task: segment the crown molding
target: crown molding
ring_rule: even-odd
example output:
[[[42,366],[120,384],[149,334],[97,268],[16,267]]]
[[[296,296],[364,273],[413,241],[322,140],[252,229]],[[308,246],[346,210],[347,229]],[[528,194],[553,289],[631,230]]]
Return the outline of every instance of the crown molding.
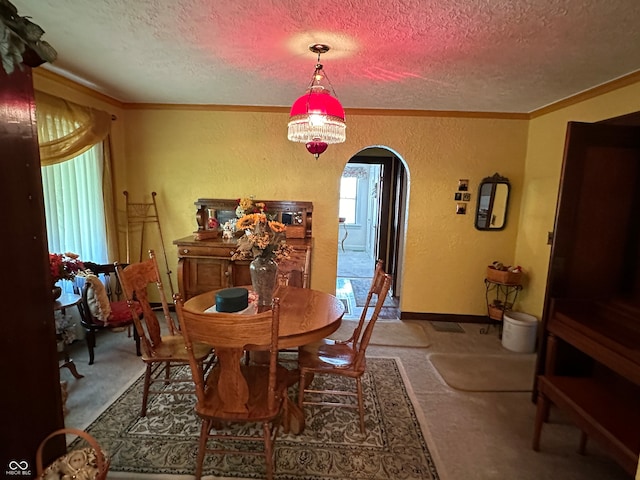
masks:
[[[41,78],[53,81],[62,85],[91,97],[119,108],[123,108],[124,104],[120,101],[113,98],[65,77],[49,70],[40,67],[32,70],[35,78]]]
[[[534,119],[542,116],[568,107],[579,103],[605,94],[630,85],[640,82],[640,71],[636,71],[619,78],[598,86],[592,88],[534,111],[529,114],[530,119]]]
[[[528,113],[506,112],[441,111],[432,110],[345,108],[347,115],[359,116],[432,117],[449,118],[472,118],[528,120],[537,118],[630,85],[640,82],[640,70],[606,83]],[[133,103],[122,102],[51,71],[41,68],[37,68],[33,70],[35,77],[40,77],[51,80],[111,105],[128,110],[177,110],[258,113],[277,113],[288,114],[291,107],[200,104],[196,105],[190,104]]]

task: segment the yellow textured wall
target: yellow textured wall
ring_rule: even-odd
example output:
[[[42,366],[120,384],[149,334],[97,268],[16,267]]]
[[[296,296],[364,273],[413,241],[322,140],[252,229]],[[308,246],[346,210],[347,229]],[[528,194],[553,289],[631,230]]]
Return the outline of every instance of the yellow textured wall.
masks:
[[[281,113],[261,113],[160,109],[126,110],[127,182],[124,186],[138,202],[153,190],[158,192],[158,204],[163,216],[165,243],[175,262],[171,240],[190,234],[196,228],[193,202],[200,197],[229,198],[251,195],[263,199],[306,200],[314,203],[313,225],[314,249],[312,264],[312,288],[334,292],[337,255],[339,178],[346,162],[361,149],[374,145],[389,146],[406,162],[410,180],[410,196],[401,310],[414,312],[485,314],[483,280],[485,266],[496,258],[508,263],[513,260],[526,145],[527,124],[525,120],[352,115],[348,117],[348,139],[345,144],[333,145],[317,160],[307,153],[303,145],[290,143],[286,137],[287,114]],[[475,207],[477,186],[481,179],[496,172],[509,177],[514,185],[507,229],[501,232],[480,232],[474,229],[472,212]],[[453,196],[460,178],[469,178],[472,197],[469,215],[456,215]]]
[[[67,82],[60,83],[48,75],[36,75],[36,88],[82,104],[101,108],[117,115],[112,134],[114,151],[115,195],[118,207],[122,247],[124,243],[124,190],[129,191],[131,202],[151,202],[151,191],[156,191],[165,247],[175,289],[177,260],[173,240],[190,234],[196,229],[194,201],[201,197],[230,198],[253,195],[257,198],[310,201],[314,203],[312,287],[326,291],[334,292],[337,260],[339,178],[346,162],[359,151],[370,146],[387,146],[402,158],[409,173],[410,189],[401,307],[403,312],[452,313],[482,315],[486,313],[483,279],[486,265],[495,260],[513,264],[524,173],[528,120],[442,116],[348,115],[347,143],[332,146],[316,161],[301,144],[293,144],[286,139],[287,113],[239,112],[198,109],[164,109],[156,108],[124,109]],[[506,229],[499,232],[480,232],[475,229],[473,219],[479,181],[497,172],[511,180],[512,192]],[[459,179],[468,179],[472,196],[467,215],[456,215],[454,195]],[[144,247],[162,251],[157,232],[149,227]],[[138,259],[137,238],[134,234],[133,260]],[[119,260],[125,260],[123,248]]]
[[[549,259],[551,248],[547,243],[547,233],[554,229],[555,213],[563,156],[567,121],[593,122],[622,115],[640,110],[640,82],[633,84],[531,120],[529,128],[525,177],[516,251],[516,259],[527,271],[527,284],[518,301],[520,310],[526,311],[541,318],[543,308]]]

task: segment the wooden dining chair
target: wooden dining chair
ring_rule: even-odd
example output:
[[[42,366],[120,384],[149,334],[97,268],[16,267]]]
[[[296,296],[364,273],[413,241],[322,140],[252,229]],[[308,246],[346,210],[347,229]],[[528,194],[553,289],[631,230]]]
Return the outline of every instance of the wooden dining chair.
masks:
[[[302,288],[310,288],[310,286],[306,252],[295,251],[291,253],[289,258],[278,261],[277,285],[282,286],[290,286]],[[287,358],[281,357],[280,361],[296,361],[292,356],[297,356],[298,348],[280,349],[280,353],[287,355]]]
[[[117,276],[114,264],[98,264],[90,262],[84,262],[86,269],[82,274],[77,275],[74,281],[74,292],[81,295],[81,300],[78,305],[80,316],[81,324],[85,331],[85,338],[89,354],[89,365],[94,364],[96,341],[96,332],[107,329],[113,330],[126,328],[131,337],[130,329],[134,322],[133,317],[126,301],[122,296],[122,288]],[[140,339],[135,328],[133,334],[136,347],[136,355],[141,356]],[[139,314],[141,313],[139,305],[136,305]]]
[[[358,410],[359,414],[361,434],[365,433],[364,411],[361,379],[366,370],[366,352],[374,327],[391,285],[391,276],[384,273],[381,262],[379,262],[364,307],[359,321],[350,338],[344,341],[327,339],[311,344],[299,348],[298,363],[300,374],[298,400],[298,406],[302,409],[304,405],[318,405],[353,408]],[[336,375],[355,379],[356,391],[311,389],[307,383],[312,381],[315,375],[321,374]],[[305,394],[313,394],[317,397],[323,395],[356,397],[356,403],[349,402],[305,400]],[[374,295],[378,295],[371,316],[367,318],[369,309]]]
[[[309,276],[307,262],[305,253],[293,251],[289,258],[279,261],[278,266],[278,275],[277,279],[279,285],[286,285],[304,288],[309,288]]]
[[[289,371],[278,363],[279,299],[274,297],[271,310],[260,314],[207,313],[191,310],[185,306],[180,296],[175,295],[176,310],[185,341],[192,373],[196,386],[197,401],[195,410],[202,420],[196,466],[195,479],[200,480],[202,473],[205,453],[263,455],[266,461],[267,479],[273,479],[273,445],[282,421],[288,432],[288,404],[287,387],[289,383]],[[204,372],[195,349],[196,342],[208,343],[215,349],[218,362],[208,373]],[[262,425],[262,436],[229,432],[224,427],[239,423],[257,423]],[[247,350],[268,352],[268,363],[246,363],[244,353]],[[265,446],[262,450],[244,449],[237,447],[236,440],[255,441],[261,438]],[[209,439],[215,439],[215,448],[206,446]]]
[[[141,340],[142,359],[146,366],[141,414],[142,417],[146,416],[149,394],[183,394],[187,390],[168,388],[167,384],[182,384],[186,382],[193,384],[192,379],[171,378],[171,367],[188,364],[189,360],[184,339],[171,316],[164,291],[154,250],[149,250],[149,260],[131,264],[123,268],[120,264],[116,263],[116,271],[123,288],[124,294],[134,319],[135,327]],[[201,344],[194,344],[193,350],[198,362],[205,362],[212,353],[211,347]],[[161,306],[163,321],[162,325],[150,303],[148,292],[153,289],[157,293]],[[162,389],[151,390],[151,385],[160,382],[165,385]],[[163,325],[169,334],[163,335]]]

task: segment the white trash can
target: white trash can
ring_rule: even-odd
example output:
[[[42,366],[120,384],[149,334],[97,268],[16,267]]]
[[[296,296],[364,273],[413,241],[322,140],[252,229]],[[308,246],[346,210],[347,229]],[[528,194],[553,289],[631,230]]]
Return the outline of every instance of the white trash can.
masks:
[[[535,316],[520,312],[508,311],[504,313],[503,322],[502,345],[509,350],[521,353],[533,353],[535,350],[538,322]]]

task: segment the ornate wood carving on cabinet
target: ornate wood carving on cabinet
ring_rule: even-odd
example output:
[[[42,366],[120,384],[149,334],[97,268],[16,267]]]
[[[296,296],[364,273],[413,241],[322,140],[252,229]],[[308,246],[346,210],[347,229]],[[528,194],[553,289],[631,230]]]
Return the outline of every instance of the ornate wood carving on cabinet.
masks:
[[[195,202],[198,228],[192,235],[173,241],[177,247],[178,261],[178,279],[179,291],[185,300],[198,294],[217,289],[250,284],[249,261],[232,261],[231,256],[236,247],[237,238],[223,239],[217,230],[209,228],[209,219],[214,216],[222,225],[226,220],[236,218],[235,211],[238,200],[224,199],[200,199]],[[254,202],[265,202],[268,213],[287,225],[287,243],[293,246],[294,250],[290,260],[284,262],[278,267],[281,274],[289,274],[290,282],[295,285],[308,287],[310,282],[310,270],[312,246],[311,228],[313,207],[311,202],[256,200]]]

